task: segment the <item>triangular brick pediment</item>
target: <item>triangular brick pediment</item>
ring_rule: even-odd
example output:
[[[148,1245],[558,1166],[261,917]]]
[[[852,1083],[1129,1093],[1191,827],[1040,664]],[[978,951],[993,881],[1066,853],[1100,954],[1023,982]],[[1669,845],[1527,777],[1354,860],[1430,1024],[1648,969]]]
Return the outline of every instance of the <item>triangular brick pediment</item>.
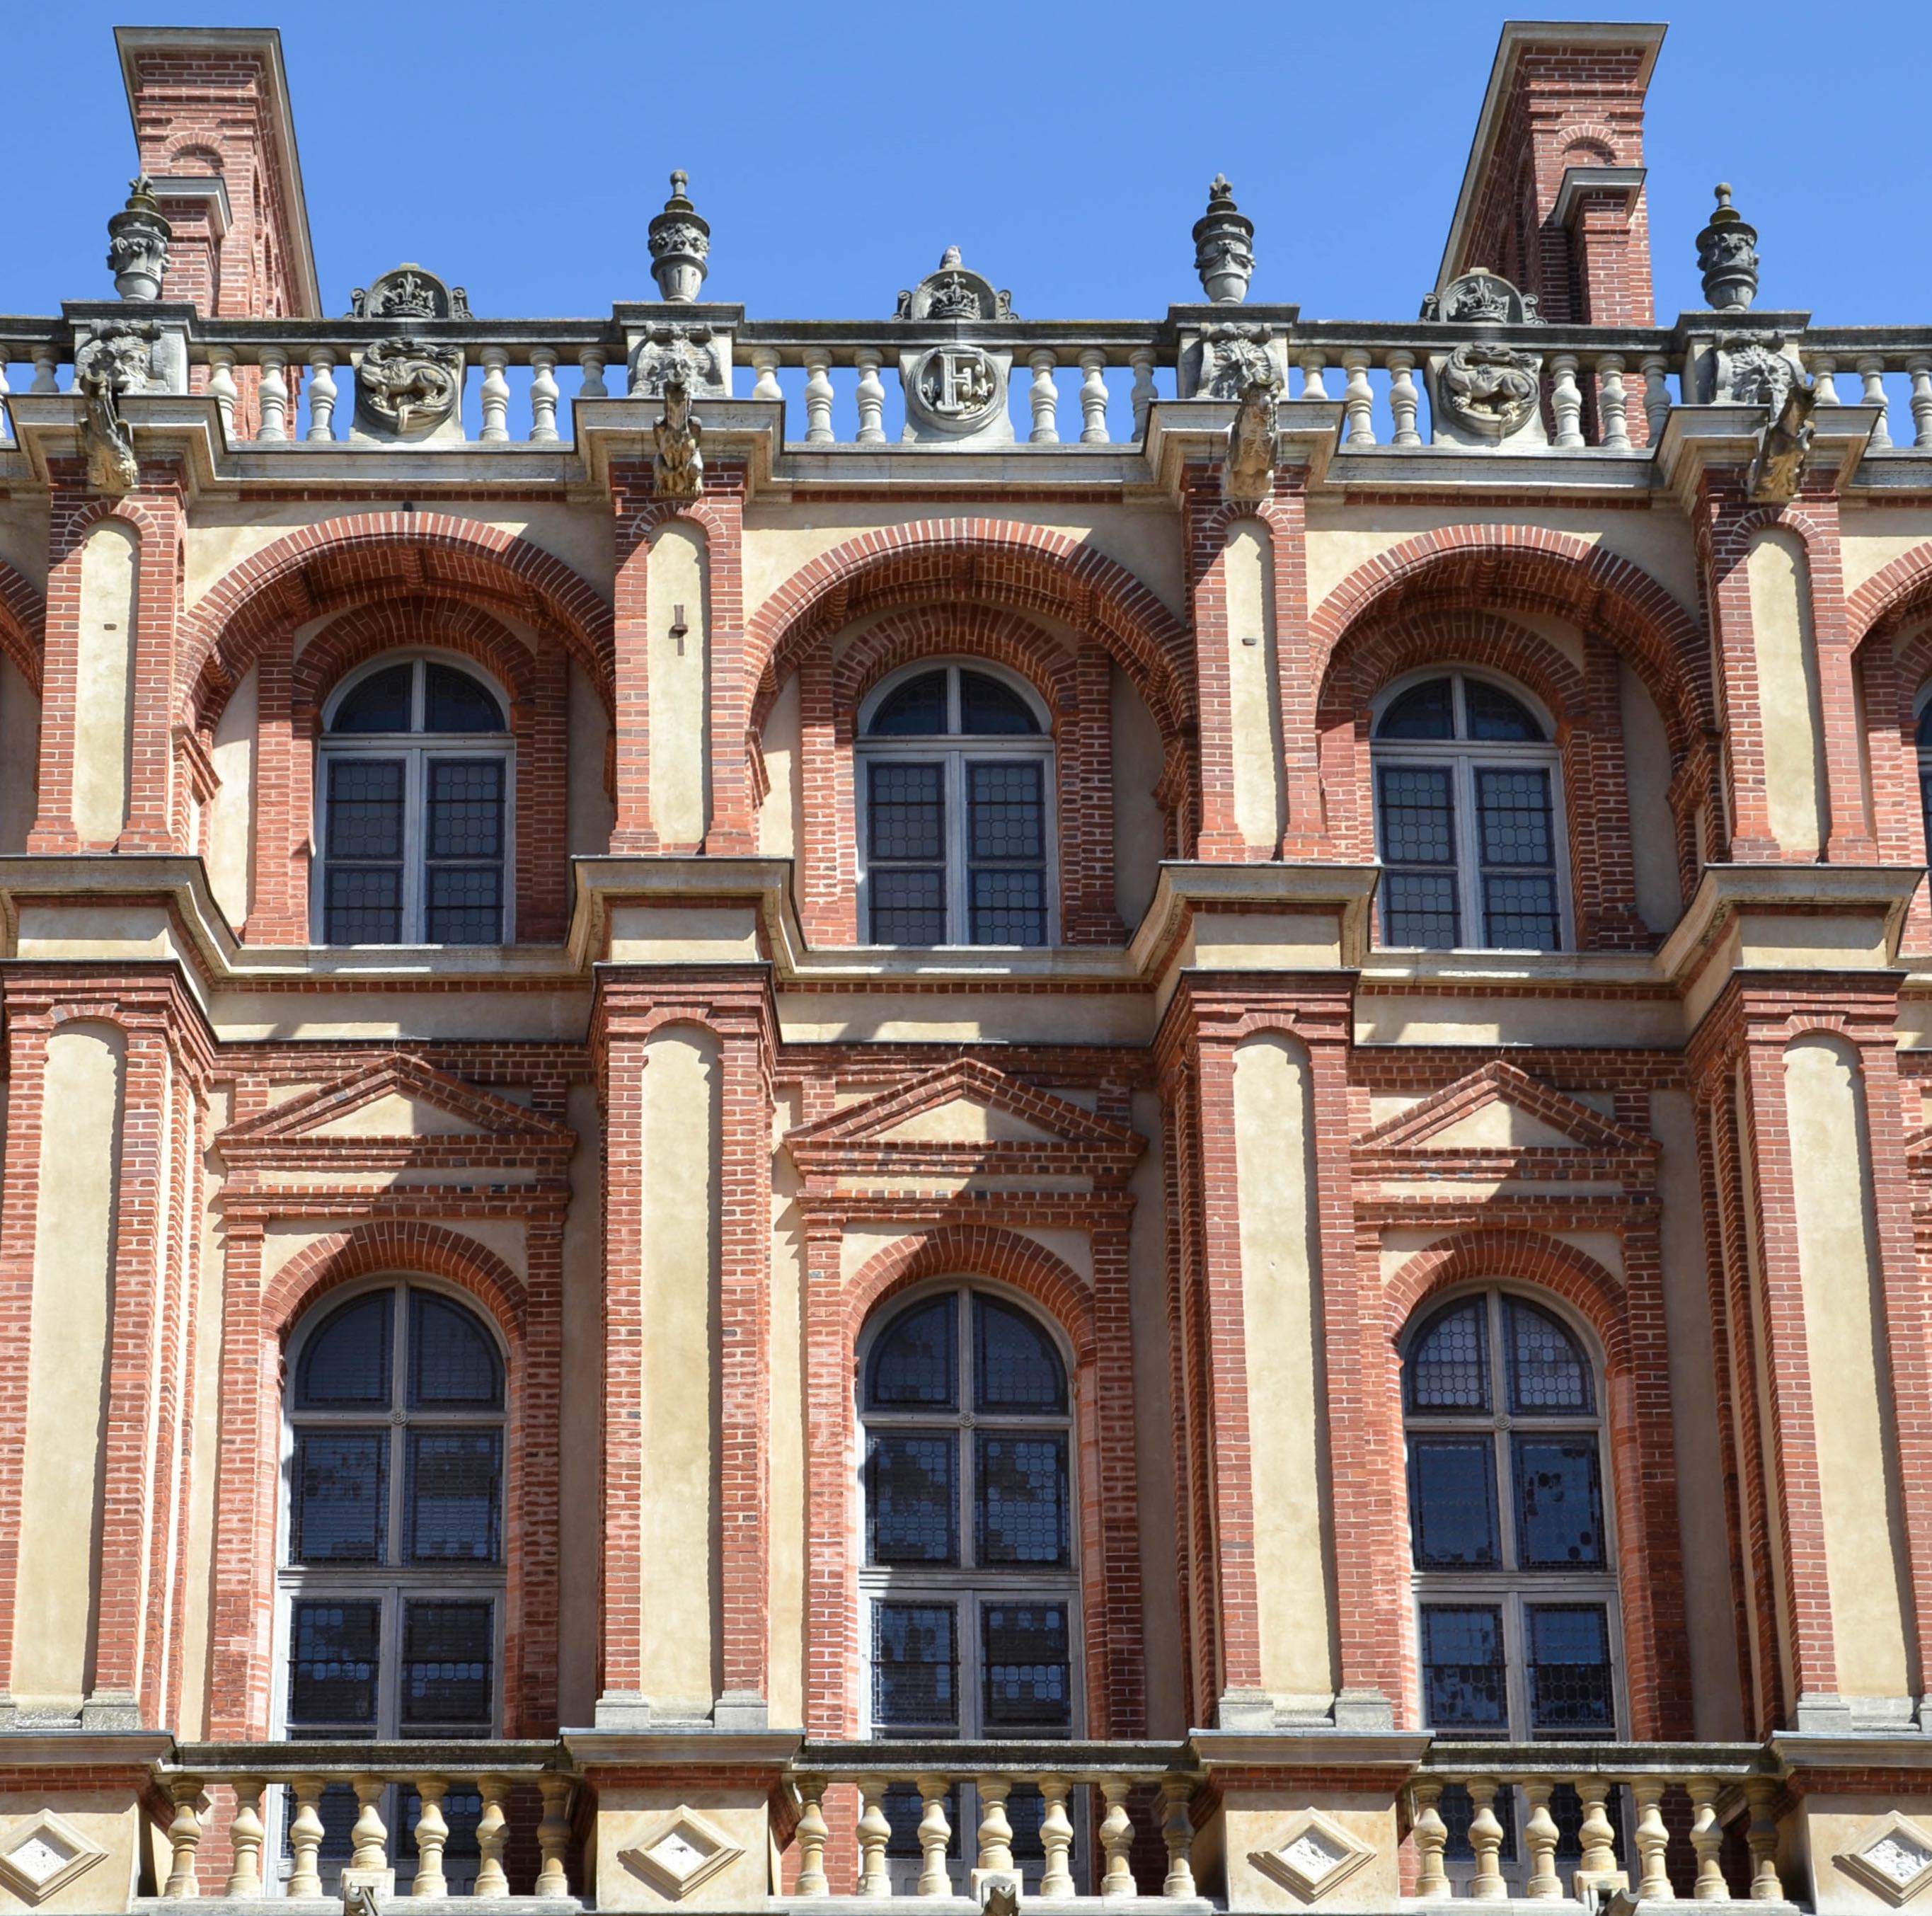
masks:
[[[426,1149],[470,1147],[487,1155],[513,1148],[547,1155],[570,1149],[574,1136],[567,1128],[405,1053],[394,1053],[229,1128],[218,1143],[229,1158],[278,1156],[305,1149],[339,1151],[361,1146]]]
[[[1654,1140],[1618,1125],[1591,1107],[1499,1060],[1485,1065],[1367,1132],[1354,1142],[1358,1161],[1450,1158],[1501,1165],[1511,1161],[1557,1168],[1581,1159],[1624,1165],[1655,1158],[1658,1149]]]

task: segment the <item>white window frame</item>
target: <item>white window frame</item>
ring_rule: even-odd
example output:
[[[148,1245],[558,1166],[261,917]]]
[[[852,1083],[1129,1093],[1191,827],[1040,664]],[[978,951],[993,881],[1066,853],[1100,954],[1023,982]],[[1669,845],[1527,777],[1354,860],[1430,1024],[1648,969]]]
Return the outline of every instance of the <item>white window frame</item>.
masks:
[[[1478,768],[1536,767],[1549,771],[1552,842],[1561,952],[1576,950],[1570,866],[1570,837],[1561,748],[1555,741],[1556,727],[1546,710],[1520,686],[1498,674],[1439,662],[1406,674],[1385,688],[1372,704],[1370,728],[1370,797],[1378,857],[1385,856],[1379,767],[1392,761],[1449,767],[1454,809],[1456,888],[1461,940],[1456,950],[1532,951],[1533,947],[1492,945],[1470,938],[1484,925],[1480,849],[1476,802],[1475,773]],[[1377,735],[1388,708],[1416,686],[1445,678],[1451,681],[1454,737],[1436,740],[1383,740]],[[1520,703],[1546,730],[1545,742],[1479,742],[1468,738],[1464,686],[1469,680],[1489,684]],[[1436,948],[1395,945],[1388,935],[1387,911],[1378,905],[1377,917],[1380,947],[1396,950]]]
[[[1413,1626],[1416,1631],[1418,1722],[1427,1715],[1426,1665],[1423,1611],[1433,1605],[1493,1606],[1502,1613],[1507,1736],[1498,1740],[1543,1743],[1554,1749],[1584,1740],[1535,1734],[1530,1721],[1525,1607],[1547,1604],[1603,1606],[1618,1737],[1628,1738],[1630,1721],[1619,1597],[1615,1493],[1604,1365],[1593,1336],[1554,1300],[1532,1289],[1484,1281],[1431,1299],[1402,1340],[1402,1419],[1406,1470],[1411,1438],[1415,1436],[1489,1437],[1492,1446],[1502,1564],[1516,1561],[1516,1500],[1510,1451],[1512,1434],[1523,1431],[1563,1434],[1590,1431],[1596,1446],[1604,1548],[1603,1566],[1590,1569],[1426,1568],[1415,1565],[1411,1542]],[[1514,1413],[1508,1409],[1506,1301],[1526,1302],[1563,1326],[1589,1366],[1593,1411]],[[1485,1300],[1490,1413],[1414,1410],[1408,1405],[1408,1370],[1421,1337],[1444,1312],[1478,1298]],[[1467,1736],[1450,1728],[1437,1734]]]
[[[287,1716],[294,1608],[301,1601],[377,1602],[381,1608],[376,1721],[372,1735],[391,1740],[414,1734],[401,1725],[400,1689],[403,1606],[406,1600],[489,1601],[492,1607],[492,1710],[489,1725],[462,1733],[471,1739],[502,1734],[510,1506],[508,1493],[510,1368],[501,1337],[474,1300],[458,1289],[408,1273],[331,1293],[313,1308],[290,1344],[282,1402],[277,1547],[277,1593],[270,1735],[280,1740],[294,1734],[338,1738],[366,1733],[327,1728],[290,1730]],[[416,1569],[402,1560],[402,1528],[406,1518],[407,1433],[412,1428],[494,1428],[501,1434],[498,1563],[470,1569],[445,1564]],[[296,1438],[298,1428],[387,1430],[390,1438],[386,1562],[380,1564],[300,1565],[291,1560]],[[410,1295],[416,1290],[438,1295],[460,1307],[493,1341],[504,1381],[504,1404],[500,1410],[412,1409],[406,1401]],[[308,1343],[340,1308],[384,1291],[392,1296],[390,1402],[386,1410],[302,1410],[296,1403],[302,1356]]]
[[[858,902],[862,944],[872,944],[869,813],[871,762],[936,763],[944,767],[946,903],[947,935],[939,947],[881,947],[888,949],[964,948],[975,950],[1048,949],[1059,943],[1058,832],[1055,749],[1050,714],[1034,688],[1017,674],[988,662],[968,657],[921,659],[890,674],[862,702],[855,729],[854,758],[859,866]],[[974,762],[1036,761],[1041,766],[1046,935],[1042,947],[980,944],[971,941],[967,767]],[[943,670],[947,675],[947,731],[941,734],[868,737],[866,730],[879,707],[907,682]],[[962,670],[975,672],[1005,686],[1023,698],[1041,729],[1034,734],[962,734],[959,675]]]
[[[421,729],[425,716],[425,666],[442,664],[473,680],[490,692],[507,716],[512,701],[493,676],[464,656],[425,649],[382,654],[346,676],[326,701],[315,758],[313,809],[315,850],[311,875],[311,943],[328,949],[446,948],[430,946],[425,937],[425,843],[429,762],[435,758],[497,759],[503,764],[502,873],[498,947],[514,942],[516,743],[512,733],[428,733]],[[396,946],[331,946],[328,939],[326,881],[329,859],[328,764],[334,760],[352,757],[404,760],[406,764],[401,920],[402,936]],[[413,667],[410,732],[333,735],[328,729],[340,706],[364,680],[403,663]],[[486,950],[496,947],[478,946],[448,948]]]

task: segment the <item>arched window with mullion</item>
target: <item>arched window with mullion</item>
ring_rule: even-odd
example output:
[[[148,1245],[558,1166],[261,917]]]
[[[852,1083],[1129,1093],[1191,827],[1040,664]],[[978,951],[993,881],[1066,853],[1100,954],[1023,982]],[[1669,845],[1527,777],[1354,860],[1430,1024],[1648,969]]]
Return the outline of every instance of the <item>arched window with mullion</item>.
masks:
[[[1387,947],[1558,950],[1568,944],[1560,758],[1548,725],[1519,692],[1475,674],[1461,671],[1399,683],[1377,701],[1370,746],[1377,842],[1384,870],[1379,903],[1382,943]]]

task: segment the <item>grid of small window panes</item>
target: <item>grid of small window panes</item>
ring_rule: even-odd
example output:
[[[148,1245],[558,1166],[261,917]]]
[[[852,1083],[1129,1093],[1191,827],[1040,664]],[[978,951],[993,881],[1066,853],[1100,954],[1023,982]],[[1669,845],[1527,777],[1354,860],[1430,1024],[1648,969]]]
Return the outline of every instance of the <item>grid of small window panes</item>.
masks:
[[[1383,941],[1390,946],[1448,949],[1463,946],[1540,950],[1561,949],[1562,938],[1554,801],[1555,763],[1544,727],[1518,698],[1481,679],[1456,674],[1418,684],[1399,694],[1382,713],[1375,728],[1376,809],[1380,855],[1385,867],[1380,902]]]
[[[301,1345],[292,1386],[286,1581],[291,1588],[284,1719],[290,1733],[426,1736],[487,1733],[494,1721],[498,1596],[502,1569],[503,1371],[495,1341],[466,1307],[435,1291],[401,1284],[365,1293],[334,1308]]]
[[[999,678],[962,666],[945,666],[916,674],[891,688],[870,714],[863,731],[866,911],[871,942],[884,944],[1043,945],[1048,940],[1048,783],[1051,761],[1040,722],[1026,698]],[[1012,740],[1037,740],[1028,755],[1016,756]]]
[[[1498,1291],[1461,1297],[1433,1314],[1412,1343],[1404,1376],[1412,1551],[1418,1581],[1424,1704],[1430,1726],[1451,1734],[1479,1737],[1601,1737],[1616,1733],[1610,1558],[1595,1389],[1590,1360],[1577,1338],[1555,1317],[1515,1294]]]
[[[414,659],[380,669],[357,681],[334,709],[323,746],[323,938],[331,944],[423,943],[455,945],[495,944],[502,938],[509,763],[507,750],[482,755],[431,743],[434,739],[506,734],[505,715],[495,695],[469,674],[434,660]]]

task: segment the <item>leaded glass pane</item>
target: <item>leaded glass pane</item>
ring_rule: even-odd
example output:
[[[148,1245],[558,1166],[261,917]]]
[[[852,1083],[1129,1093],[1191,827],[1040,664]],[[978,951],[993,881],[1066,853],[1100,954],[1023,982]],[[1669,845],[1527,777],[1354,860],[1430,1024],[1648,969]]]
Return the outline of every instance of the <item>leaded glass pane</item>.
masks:
[[[452,1431],[428,1429],[409,1432],[408,1494],[405,1523],[406,1552],[410,1562],[482,1565],[498,1562],[500,1552],[501,1433],[497,1431]]]
[[[946,913],[944,872],[938,869],[873,868],[869,879],[872,943],[891,945],[940,945],[946,941]]]
[[[1606,1614],[1603,1606],[1594,1605],[1530,1605],[1524,1611],[1532,1733],[1540,1735],[1613,1737],[1616,1728]]]
[[[1534,1307],[1511,1298],[1506,1305],[1511,1407],[1516,1414],[1588,1413],[1594,1409],[1589,1364],[1571,1335],[1552,1317]]]
[[[875,1564],[950,1564],[958,1561],[958,1434],[952,1432],[869,1431],[867,1434],[866,1495],[868,1562]]]
[[[1495,947],[1546,950],[1559,948],[1561,939],[1555,874],[1550,772],[1545,768],[1478,767],[1475,771],[1486,944]]]
[[[1460,943],[1460,907],[1454,874],[1389,871],[1383,881],[1384,943],[1391,947],[1451,950]]]
[[[298,1371],[296,1402],[298,1409],[359,1409],[387,1407],[391,1395],[390,1335],[394,1311],[392,1292],[386,1291],[364,1296],[344,1305],[330,1314],[304,1344]]]
[[[1390,703],[1376,728],[1376,737],[1384,739],[1438,740],[1450,738],[1454,731],[1451,680],[1444,678],[1415,686]]]
[[[502,1372],[495,1342],[469,1310],[432,1292],[411,1291],[410,1401],[413,1407],[500,1409],[502,1403]]]
[[[1486,1307],[1480,1296],[1448,1308],[1432,1320],[1412,1349],[1406,1369],[1410,1407],[1418,1411],[1489,1410],[1490,1403]]]
[[[974,860],[1034,860],[1044,857],[1044,826],[1040,764],[1037,761],[1014,764],[974,761],[968,765],[970,857]]]
[[[386,860],[401,857],[403,850],[405,769],[404,760],[344,755],[329,758],[329,849],[332,857],[347,860]]]
[[[480,945],[500,943],[502,875],[500,867],[431,867],[428,872],[425,911],[425,942],[442,945]]]
[[[1044,872],[1040,869],[981,869],[970,874],[971,943],[982,945],[1042,946],[1047,941]]]
[[[944,767],[936,763],[875,761],[869,763],[868,850],[872,859],[938,860],[944,857]]]
[[[983,1429],[976,1433],[975,1557],[980,1566],[1060,1566],[1069,1561],[1066,1439],[1062,1432],[1022,1432]]]
[[[1483,742],[1541,742],[1545,737],[1544,729],[1521,701],[1500,688],[1484,681],[1472,679],[1464,681],[1464,697],[1468,738]]]
[[[1067,1407],[1065,1368],[1051,1337],[1036,1319],[977,1293],[974,1299],[975,1346],[975,1404],[980,1411],[1064,1411]]]
[[[1501,1544],[1496,1491],[1493,1443],[1487,1437],[1469,1438],[1415,1436],[1410,1440],[1409,1461],[1413,1545],[1416,1566],[1422,1569],[1496,1567],[1501,1563]]]
[[[332,734],[361,734],[407,732],[411,730],[413,665],[406,662],[371,674],[348,692],[337,707],[328,728]]]
[[[380,1604],[374,1601],[319,1602],[304,1600],[292,1605],[288,1720],[291,1728],[311,1725],[370,1726],[376,1723],[380,1631]]]
[[[922,1728],[956,1729],[958,1722],[956,1611],[949,1604],[879,1603],[874,1608],[873,1724],[875,1729]]]
[[[500,858],[503,849],[502,811],[504,761],[501,758],[459,759],[437,757],[429,760],[429,821],[427,854],[433,860]]]
[[[1448,767],[1397,763],[1384,764],[1378,768],[1384,860],[1391,864],[1453,864],[1455,856],[1451,773]]]
[[[1508,1728],[1502,1611],[1494,1606],[1429,1605],[1422,1610],[1422,1688],[1429,1728],[1481,1737],[1505,1734]]]
[[[1072,1724],[1071,1668],[1068,1611],[1064,1603],[1032,1601],[986,1604],[982,1610],[983,1732],[994,1736],[1010,1730],[1066,1728]]]
[[[1516,1482],[1517,1548],[1522,1569],[1582,1569],[1602,1568],[1606,1562],[1598,1445],[1594,1435],[1548,1436],[1517,1434],[1513,1437],[1513,1470]]]
[[[402,941],[401,894],[403,875],[399,867],[341,867],[332,863],[326,872],[325,885],[325,940],[332,945],[394,944]]]
[[[932,736],[946,731],[946,673],[942,670],[918,676],[902,684],[881,701],[866,728],[868,736]]]
[[[386,1554],[388,1434],[382,1431],[309,1431],[298,1433],[294,1447],[290,1552],[292,1563],[381,1564]]]
[[[965,669],[960,672],[961,731],[970,735],[1037,734],[1040,728],[1029,703],[1015,689],[988,675]]]
[[[425,668],[425,731],[432,733],[500,733],[508,730],[499,701],[489,690],[470,675],[442,664],[428,662]]]
[[[494,1649],[493,1605],[488,1601],[412,1601],[404,1605],[401,1677],[401,1717],[405,1734],[418,1725],[463,1725],[487,1728],[491,1722]]]
[[[918,1407],[949,1410],[957,1409],[958,1371],[956,1338],[957,1299],[950,1294],[909,1308],[892,1322],[875,1342],[868,1368],[868,1404],[872,1408]]]
[[[1484,909],[1487,945],[1494,949],[1547,951],[1562,949],[1561,921],[1555,876],[1551,873],[1514,874],[1487,872],[1483,878]]]

